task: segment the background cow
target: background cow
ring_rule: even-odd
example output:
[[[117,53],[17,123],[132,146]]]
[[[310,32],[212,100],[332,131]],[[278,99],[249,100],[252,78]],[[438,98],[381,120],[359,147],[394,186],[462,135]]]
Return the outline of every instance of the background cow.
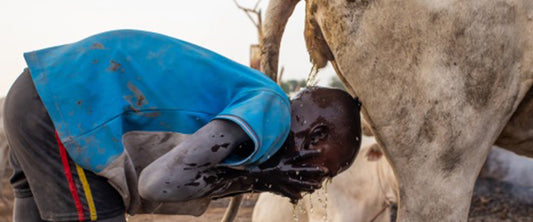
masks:
[[[286,198],[268,193],[261,194],[254,209],[252,222],[269,222],[290,221],[295,212],[299,222],[319,222],[324,221],[324,217],[327,217],[328,221],[334,222],[355,221],[366,221],[381,222],[390,221],[390,205],[397,202],[396,196],[397,188],[397,184],[390,166],[385,158],[383,158],[380,150],[374,139],[366,137],[362,141],[368,145],[363,145],[352,166],[344,172],[333,178],[331,184],[324,184],[327,188],[327,194],[317,190],[313,195],[304,197],[299,203],[301,209],[294,210],[293,205]],[[327,204],[323,203],[327,200]],[[323,208],[327,205],[327,209]]]

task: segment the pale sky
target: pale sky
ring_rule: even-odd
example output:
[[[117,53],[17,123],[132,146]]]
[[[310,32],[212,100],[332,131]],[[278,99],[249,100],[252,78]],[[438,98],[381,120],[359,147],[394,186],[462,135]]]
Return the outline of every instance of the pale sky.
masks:
[[[0,52],[0,96],[4,96],[11,85],[26,65],[23,56],[23,52],[74,42],[94,34],[115,29],[137,29],[161,33],[200,45],[247,66],[249,62],[249,45],[257,42],[256,29],[243,12],[236,7],[232,0],[164,0],[141,1],[129,0],[98,0],[86,1],[64,0],[0,0],[0,42],[2,46]],[[280,60],[280,65],[285,67],[284,79],[305,79],[311,68],[303,37],[304,15],[304,0],[298,6],[289,22],[283,39]],[[319,73],[320,85],[327,84],[334,73],[331,68],[326,68]],[[240,5],[251,7],[256,4],[256,0],[239,0]],[[268,0],[262,0],[261,7],[265,13]]]

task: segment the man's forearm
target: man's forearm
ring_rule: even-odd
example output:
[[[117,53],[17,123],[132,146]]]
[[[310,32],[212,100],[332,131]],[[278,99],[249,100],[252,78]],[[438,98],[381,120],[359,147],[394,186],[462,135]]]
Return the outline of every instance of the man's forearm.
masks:
[[[230,154],[237,145],[249,139],[245,132],[235,123],[225,120],[213,120],[193,134],[183,142],[173,149],[146,167],[141,173],[139,180],[139,192],[143,198],[158,201],[182,201],[205,196],[214,180],[218,180],[216,173],[213,169],[225,158]]]

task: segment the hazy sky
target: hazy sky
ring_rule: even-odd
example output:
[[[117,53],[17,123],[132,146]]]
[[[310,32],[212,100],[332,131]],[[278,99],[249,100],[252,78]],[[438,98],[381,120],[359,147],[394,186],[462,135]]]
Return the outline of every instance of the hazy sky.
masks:
[[[200,45],[248,66],[249,56],[249,45],[257,42],[256,29],[241,10],[237,9],[232,0],[184,0],[165,1],[153,0],[149,1],[101,0],[84,1],[64,0],[0,0],[0,42],[2,46],[0,52],[0,96],[5,95],[10,86],[26,65],[22,53],[62,44],[71,43],[100,32],[116,29],[138,29],[156,32],[171,36]],[[311,67],[305,46],[303,35],[304,9],[303,0],[298,6],[289,23],[282,44],[280,62],[285,68],[284,79],[306,78]],[[327,83],[333,74],[332,69],[328,68],[318,73],[322,84]],[[256,0],[239,0],[242,5],[251,7],[256,4]],[[268,0],[262,0],[261,7],[265,12]]]

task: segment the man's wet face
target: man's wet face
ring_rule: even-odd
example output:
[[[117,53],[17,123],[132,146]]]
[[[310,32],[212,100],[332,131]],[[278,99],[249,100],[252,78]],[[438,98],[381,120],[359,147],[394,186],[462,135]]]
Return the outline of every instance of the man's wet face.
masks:
[[[308,164],[324,166],[328,168],[330,172],[329,176],[333,176],[345,169],[352,163],[359,149],[361,137],[361,132],[359,114],[359,107],[355,101],[346,93],[339,90],[326,88],[313,88],[302,92],[296,98],[291,101],[291,132],[285,145],[288,150],[321,150],[321,155],[311,160]]]

